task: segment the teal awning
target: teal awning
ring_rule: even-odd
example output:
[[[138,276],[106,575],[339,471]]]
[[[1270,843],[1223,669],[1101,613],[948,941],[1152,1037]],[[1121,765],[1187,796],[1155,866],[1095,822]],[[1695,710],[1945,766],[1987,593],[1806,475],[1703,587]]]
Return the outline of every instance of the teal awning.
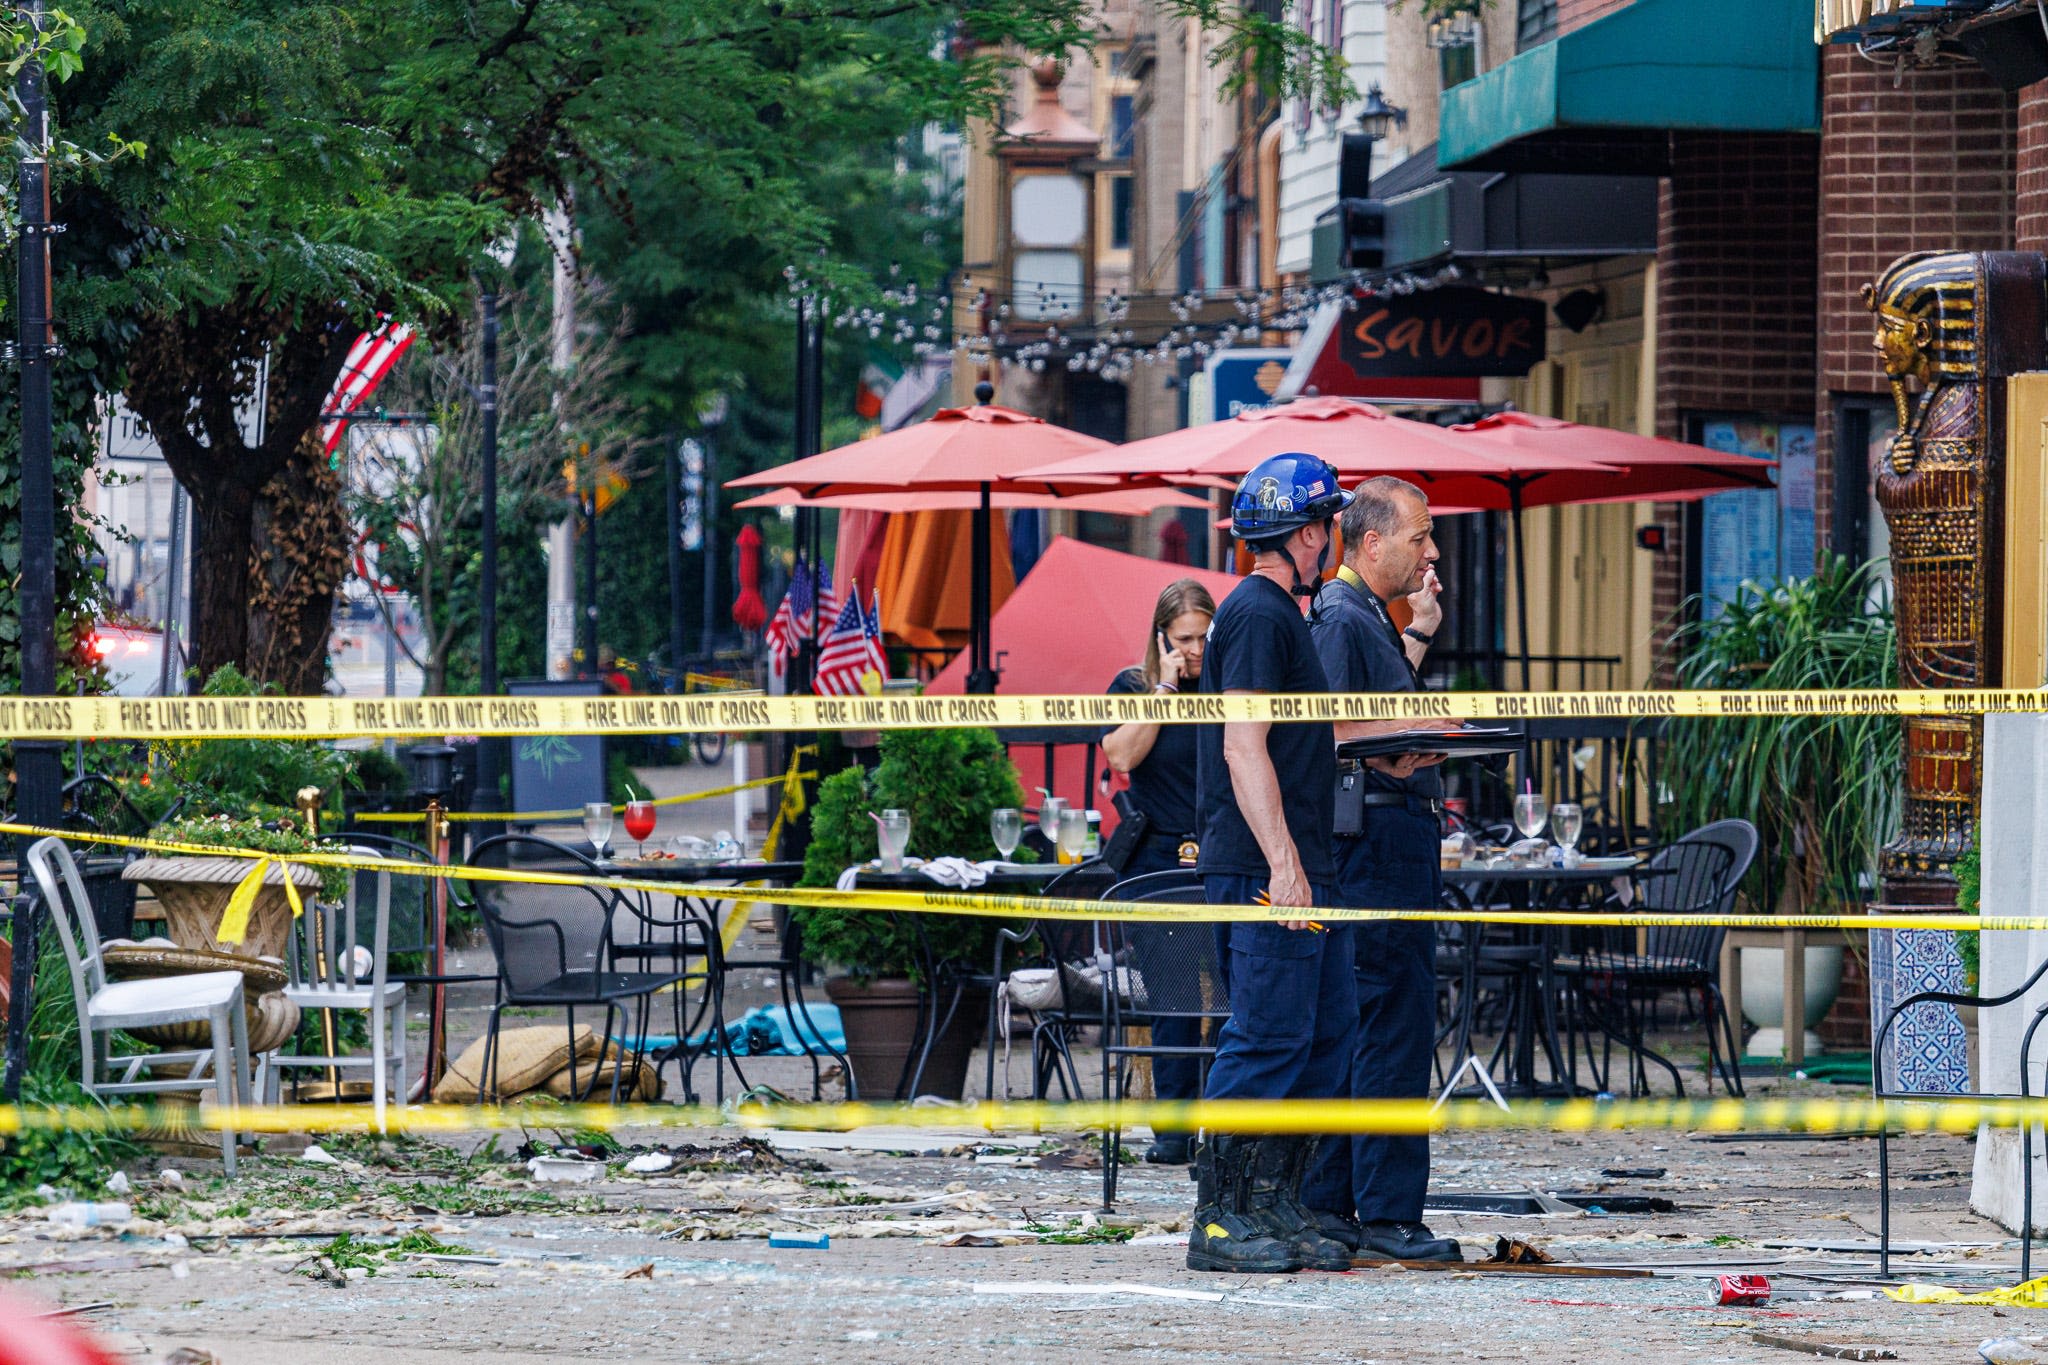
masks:
[[[1444,92],[1441,117],[1438,164],[1447,169],[1658,174],[1666,167],[1669,131],[1814,132],[1819,130],[1819,50],[1813,39],[1813,12],[1787,0],[1640,0]]]

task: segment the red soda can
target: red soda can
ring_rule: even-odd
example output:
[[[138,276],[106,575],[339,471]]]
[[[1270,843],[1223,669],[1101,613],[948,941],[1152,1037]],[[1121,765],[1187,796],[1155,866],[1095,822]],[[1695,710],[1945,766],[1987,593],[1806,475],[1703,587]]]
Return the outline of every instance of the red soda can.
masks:
[[[1717,1279],[1717,1303],[1728,1306],[1766,1306],[1770,1300],[1771,1288],[1768,1279],[1762,1275],[1719,1275]]]

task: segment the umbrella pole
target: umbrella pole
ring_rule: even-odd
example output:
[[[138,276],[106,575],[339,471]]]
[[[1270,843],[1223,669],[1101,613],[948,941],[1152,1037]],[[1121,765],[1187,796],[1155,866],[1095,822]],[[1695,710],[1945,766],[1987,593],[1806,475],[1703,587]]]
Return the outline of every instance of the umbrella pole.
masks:
[[[1512,537],[1519,655],[1522,668],[1522,691],[1533,691],[1527,595],[1526,551],[1523,518],[1523,484],[1519,478],[1511,478],[1508,483]],[[1518,756],[1521,774],[1526,781],[1533,778],[1533,748],[1524,722],[1521,750]]]
[[[970,602],[970,671],[965,690],[970,694],[994,694],[997,678],[992,666],[992,644],[990,636],[992,557],[991,484],[985,481],[980,484],[980,502],[974,513],[972,528],[972,572]]]

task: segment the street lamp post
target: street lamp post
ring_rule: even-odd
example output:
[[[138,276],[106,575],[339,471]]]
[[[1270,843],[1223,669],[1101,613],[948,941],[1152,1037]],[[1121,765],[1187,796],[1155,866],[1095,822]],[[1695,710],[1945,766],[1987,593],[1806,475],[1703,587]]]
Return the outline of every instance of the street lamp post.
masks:
[[[50,239],[61,229],[50,222],[45,71],[40,61],[28,60],[16,76],[23,154],[19,164],[18,339],[13,358],[18,365],[21,421],[19,510],[22,544],[18,584],[20,692],[28,697],[56,694],[56,551],[51,364],[62,352],[54,343],[51,322]],[[33,898],[17,901],[5,1068],[0,1087],[9,1099],[17,1095],[26,1057],[26,1031],[37,951],[38,909]],[[50,828],[60,819],[62,770],[61,743],[19,739],[13,743],[18,818],[26,824]],[[44,18],[43,0],[26,0],[19,9],[31,43],[40,36]],[[16,884],[26,886],[29,878],[20,874]]]
[[[497,478],[498,474],[498,299],[495,292],[486,290],[481,297],[482,319],[480,388],[477,394],[482,420],[481,457],[481,573],[479,619],[480,687],[485,696],[496,696],[500,690],[497,630],[498,586]],[[485,737],[480,741],[478,779],[471,803],[478,811],[499,811],[505,808],[500,790],[505,770],[505,737]]]

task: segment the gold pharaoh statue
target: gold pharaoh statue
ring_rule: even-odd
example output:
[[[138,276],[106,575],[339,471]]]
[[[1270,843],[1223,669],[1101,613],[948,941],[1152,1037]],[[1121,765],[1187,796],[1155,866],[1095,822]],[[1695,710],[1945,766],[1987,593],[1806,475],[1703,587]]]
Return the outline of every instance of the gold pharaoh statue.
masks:
[[[1924,253],[1900,257],[1862,297],[1877,321],[1875,340],[1898,407],[1898,431],[1876,473],[1876,495],[1890,528],[1901,685],[1910,688],[1971,688],[1986,685],[1993,644],[1988,638],[1987,591],[1993,569],[1995,472],[2001,451],[1991,440],[1984,362],[1985,295],[1981,256],[1973,253]],[[1916,717],[1905,720],[1905,797],[1902,833],[1883,851],[1884,901],[1899,904],[1953,903],[1952,865],[1971,843],[1982,749],[1981,721]]]

